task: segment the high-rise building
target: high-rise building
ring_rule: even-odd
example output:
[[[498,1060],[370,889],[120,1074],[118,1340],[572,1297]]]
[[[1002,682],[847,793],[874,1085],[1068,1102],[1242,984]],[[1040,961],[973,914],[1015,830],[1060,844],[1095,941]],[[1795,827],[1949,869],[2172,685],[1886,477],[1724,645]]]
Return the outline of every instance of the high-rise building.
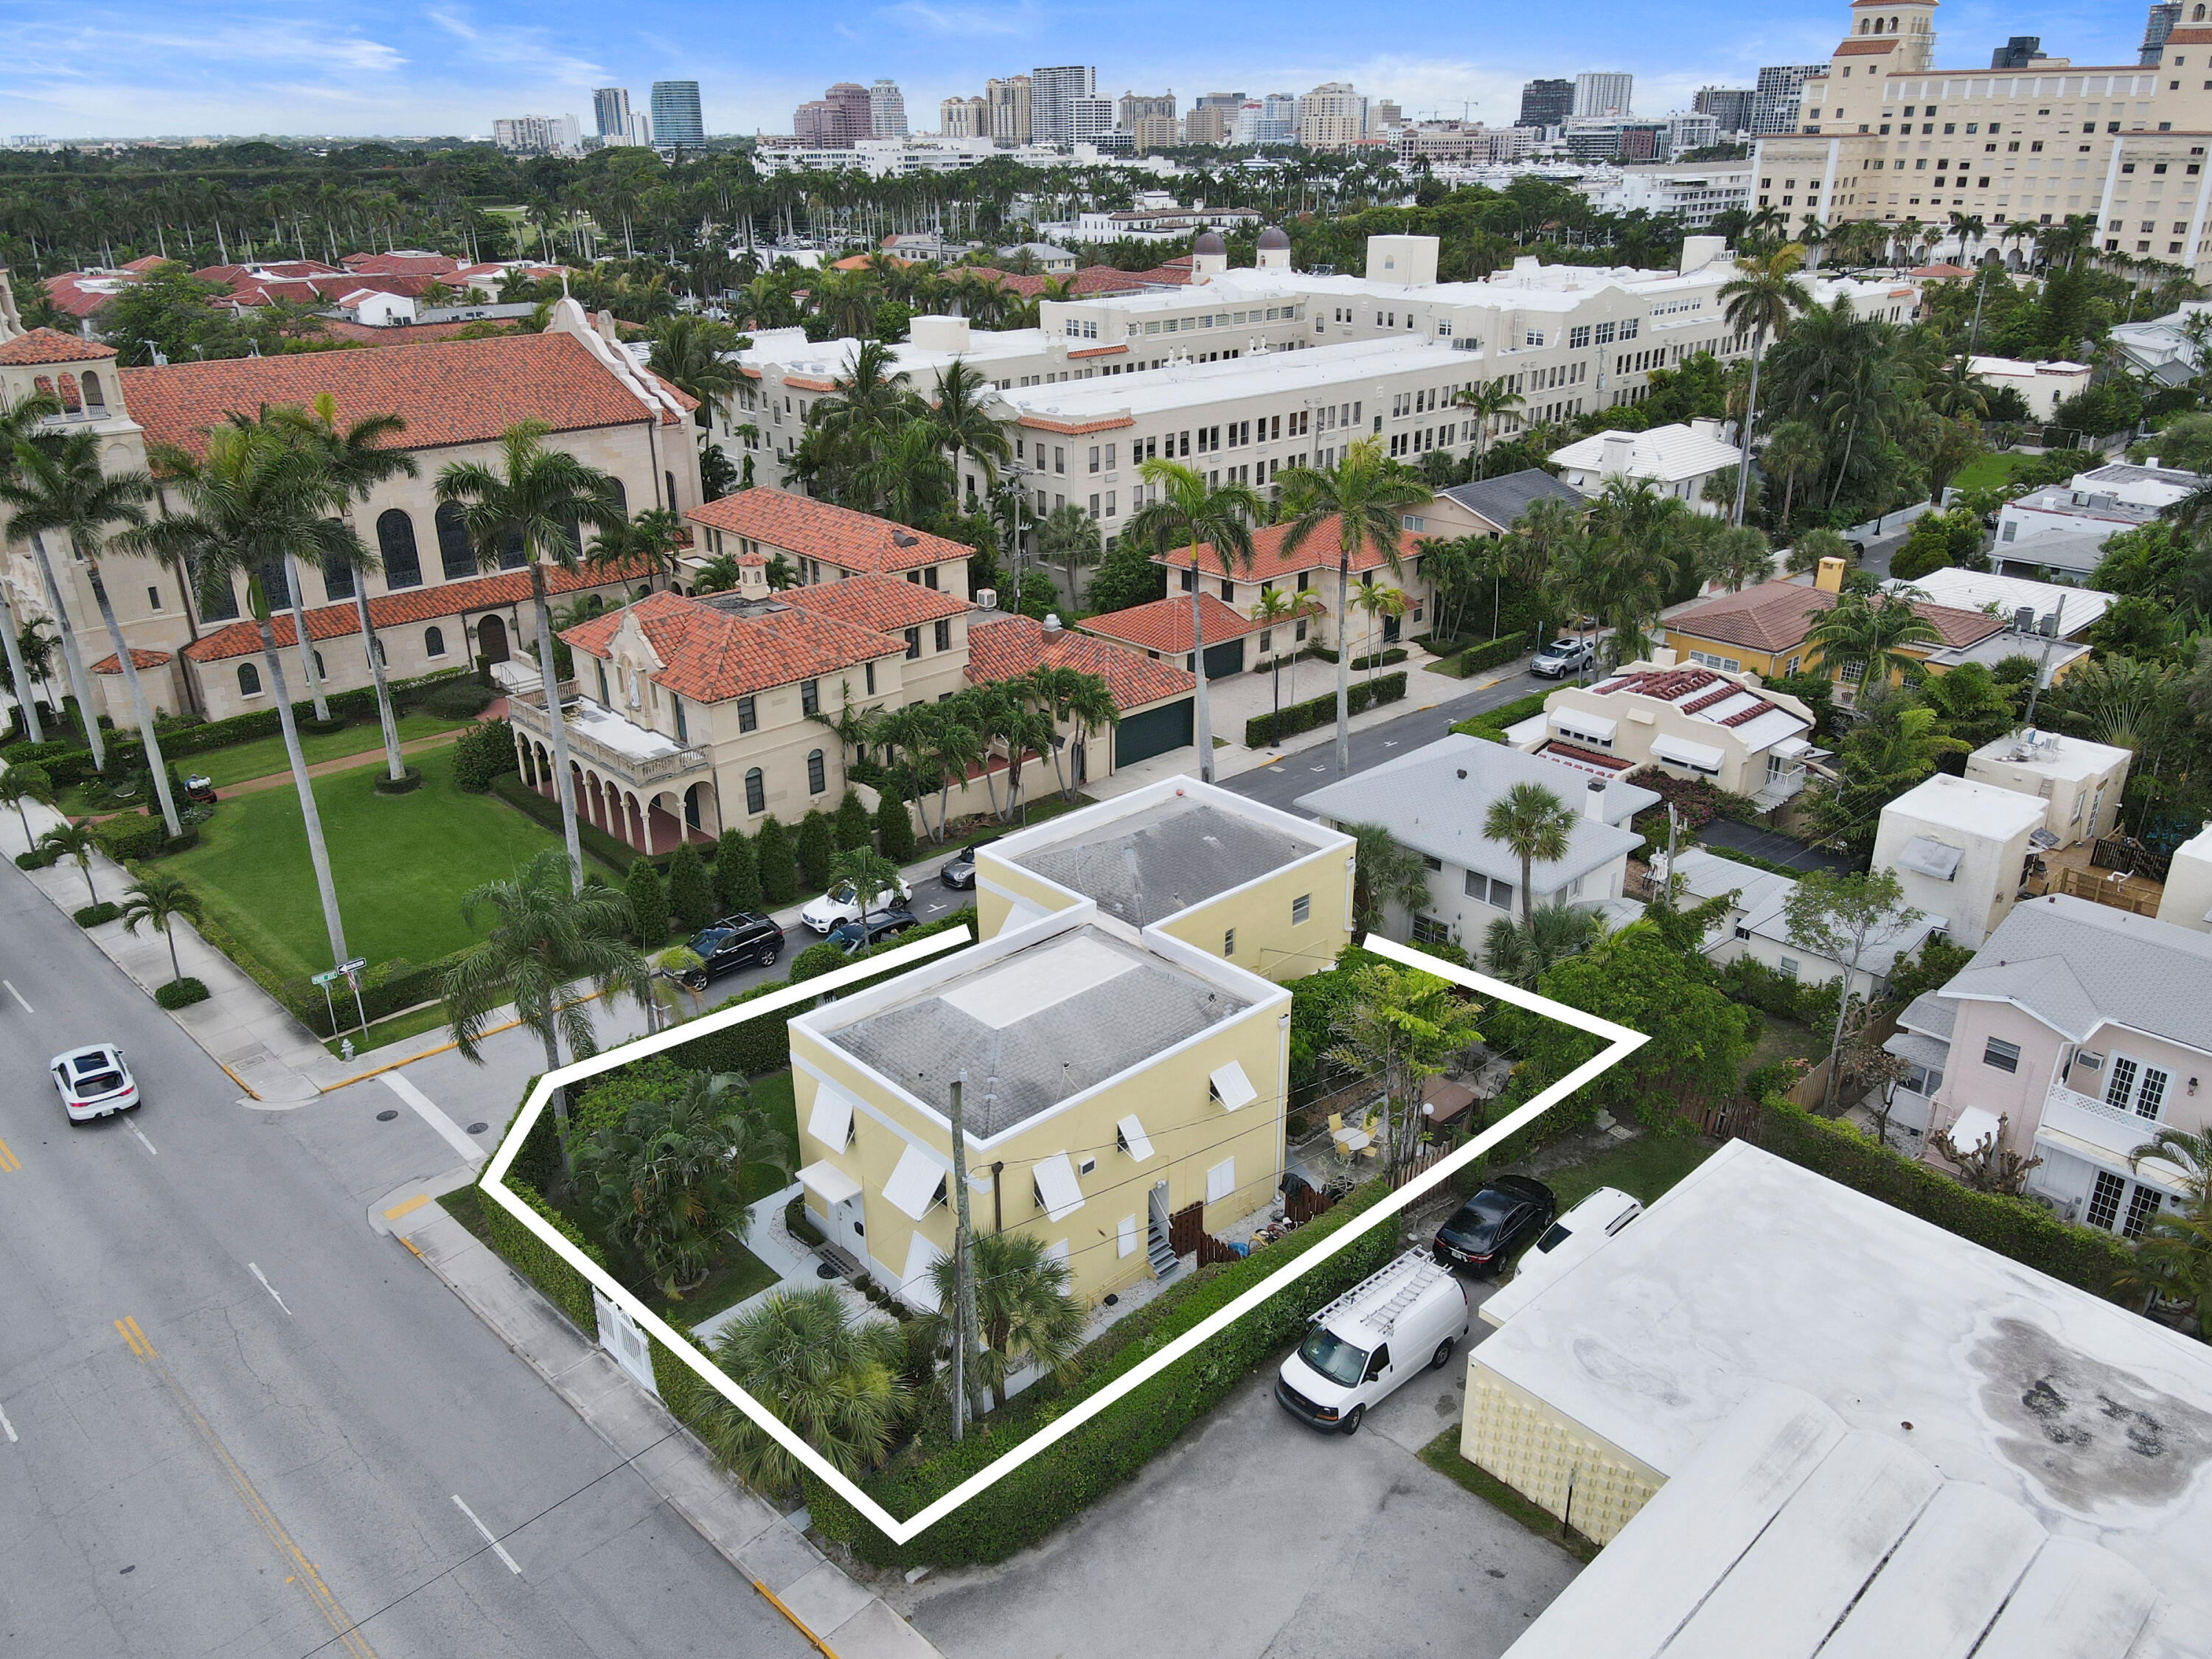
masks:
[[[2040,37],[2015,35],[2009,38],[2005,46],[1993,50],[1990,67],[1994,70],[2020,70],[2027,68],[2040,54]]]
[[[1139,94],[1125,92],[1118,102],[1118,118],[1124,128],[1133,132],[1135,121],[1145,116],[1164,116],[1172,119],[1176,112],[1176,97],[1170,89],[1162,94]]]
[[[628,143],[632,146],[651,148],[653,143],[651,118],[644,112],[633,110],[629,116]]]
[[[1624,72],[1582,72],[1576,76],[1571,116],[1575,119],[1595,119],[1629,116],[1632,112],[1632,74]]]
[[[906,137],[908,131],[902,92],[896,82],[887,78],[878,78],[869,89],[870,117],[870,135],[876,137]]]
[[[1071,105],[1073,99],[1095,95],[1095,69],[1088,66],[1035,67],[1029,75],[1030,141],[1042,143],[1066,143],[1073,141]]]
[[[1379,100],[1369,105],[1367,137],[1377,136],[1387,129],[1395,128],[1403,125],[1402,107],[1395,100]]]
[[[1808,77],[1824,77],[1827,72],[1826,64],[1761,67],[1758,74],[1751,129],[1753,135],[1764,136],[1796,131],[1799,125],[1803,88]]]
[[[596,89],[592,94],[596,131],[600,138],[619,144],[628,143],[630,129],[630,107],[627,88],[611,87]]]
[[[2139,67],[2160,66],[2166,38],[2181,20],[2182,0],[2161,0],[2149,6],[2145,34],[2139,48]]]
[[[1069,100],[1069,124],[1071,142],[1097,144],[1108,140],[1118,131],[1115,102],[1111,97],[1085,95]]]
[[[872,136],[872,112],[870,91],[853,82],[839,82],[828,88],[823,98],[800,106],[794,115],[794,135],[804,147],[850,149],[857,140]]]
[[[979,95],[963,98],[955,95],[940,101],[939,136],[950,138],[990,137],[989,104]]]
[[[705,142],[699,85],[696,80],[658,81],[652,84],[650,103],[651,122],[656,146],[665,149],[700,148]]]
[[[1564,78],[1537,79],[1523,84],[1519,114],[1515,125],[1541,129],[1562,126],[1574,112],[1575,84]]]
[[[1296,138],[1297,100],[1293,95],[1284,94],[1266,94],[1262,100],[1262,113],[1260,124],[1259,142],[1281,143],[1292,142]]]
[[[1366,100],[1355,93],[1350,82],[1323,83],[1298,100],[1297,141],[1304,149],[1334,150],[1349,149],[1366,135]]]
[[[985,96],[989,112],[988,135],[1000,145],[1018,145],[1031,143],[1034,131],[1033,88],[1030,76],[1017,76],[1003,80],[987,80]]]
[[[1202,99],[1193,106],[1184,121],[1185,142],[1192,145],[1218,145],[1229,143],[1234,137],[1238,108],[1224,106]]]
[[[1129,128],[1135,153],[1141,155],[1176,148],[1182,143],[1176,118],[1167,114],[1146,114],[1136,117]]]
[[[580,149],[581,137],[580,122],[573,114],[550,118],[527,115],[517,118],[496,118],[494,123],[494,142],[498,148],[514,154],[528,155],[572,153]]]
[[[1757,94],[1753,89],[1706,87],[1699,89],[1693,100],[1694,111],[1713,116],[1720,131],[1726,133],[1750,131]]]

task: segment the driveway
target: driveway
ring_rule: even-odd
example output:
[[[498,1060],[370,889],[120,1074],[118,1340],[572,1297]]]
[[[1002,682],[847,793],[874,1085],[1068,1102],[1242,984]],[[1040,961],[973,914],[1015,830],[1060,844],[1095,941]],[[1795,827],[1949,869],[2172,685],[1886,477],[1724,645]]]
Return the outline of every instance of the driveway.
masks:
[[[1764,830],[1739,820],[1715,817],[1698,832],[1698,839],[1707,845],[1741,852],[1800,871],[1823,870],[1846,874],[1860,867],[1846,856],[1819,848],[1780,832]]]
[[[1578,1571],[1572,1559],[1419,1461],[1416,1451],[1462,1417],[1465,1348],[1443,1370],[1422,1374],[1370,1413],[1356,1437],[1322,1435],[1292,1419],[1272,1398],[1273,1365],[1249,1380],[1215,1414],[1125,1486],[1036,1548],[997,1566],[936,1572],[910,1588],[893,1580],[884,1595],[950,1659],[1121,1659],[1133,1652],[1176,1659],[1344,1659],[1344,1656],[1431,1655],[1479,1659],[1503,1654]]]

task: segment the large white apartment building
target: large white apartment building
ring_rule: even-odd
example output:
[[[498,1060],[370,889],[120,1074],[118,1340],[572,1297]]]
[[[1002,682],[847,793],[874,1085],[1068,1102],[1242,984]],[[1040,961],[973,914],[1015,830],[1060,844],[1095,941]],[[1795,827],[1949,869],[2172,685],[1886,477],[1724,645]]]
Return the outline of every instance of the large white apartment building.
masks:
[[[2078,67],[2063,58],[2039,58],[2025,69],[1938,70],[1935,62],[1936,0],[1852,0],[1849,32],[1822,74],[1806,78],[1797,131],[1762,139],[1754,153],[1754,205],[1776,207],[1794,224],[1808,213],[1825,220],[1946,224],[1954,211],[1983,218],[1993,239],[2006,225],[2058,223],[2070,215],[2094,215],[2103,251],[2153,257],[2212,277],[2207,222],[2212,178],[2205,165],[2212,137],[2212,22],[2192,14],[2140,64]]]
[[[1747,159],[1741,161],[1637,167],[1594,171],[1577,185],[1594,208],[1601,213],[1623,215],[1640,210],[1654,216],[1670,214],[1692,230],[1707,225],[1717,213],[1748,207],[1752,193],[1753,162]]]

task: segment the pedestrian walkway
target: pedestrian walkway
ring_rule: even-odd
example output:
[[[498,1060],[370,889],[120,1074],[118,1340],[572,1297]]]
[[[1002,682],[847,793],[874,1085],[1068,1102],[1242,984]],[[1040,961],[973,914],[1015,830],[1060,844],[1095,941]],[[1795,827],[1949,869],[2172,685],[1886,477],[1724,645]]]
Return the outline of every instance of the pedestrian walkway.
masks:
[[[703,1344],[737,1318],[775,1294],[817,1291],[827,1284],[834,1285],[848,1305],[848,1317],[857,1320],[889,1318],[839,1276],[823,1279],[819,1271],[823,1263],[812,1248],[791,1235],[786,1223],[787,1207],[804,1192],[802,1184],[796,1182],[750,1206],[750,1222],[743,1241],[748,1251],[779,1275],[777,1282],[692,1327],[695,1337]]]
[[[416,1255],[547,1382],[617,1455],[630,1463],[669,1506],[787,1616],[818,1650],[836,1659],[933,1659],[939,1651],[866,1588],[853,1580],[775,1509],[720,1472],[702,1444],[597,1344],[587,1340],[441,1206],[420,1205],[393,1222],[394,1230]]]
[[[385,763],[385,750],[380,746],[309,764],[306,769],[311,779]],[[294,785],[292,773],[288,769],[222,786],[222,794],[255,792]],[[400,750],[403,758],[428,750],[455,743],[471,727],[462,726],[451,731],[401,743]]]

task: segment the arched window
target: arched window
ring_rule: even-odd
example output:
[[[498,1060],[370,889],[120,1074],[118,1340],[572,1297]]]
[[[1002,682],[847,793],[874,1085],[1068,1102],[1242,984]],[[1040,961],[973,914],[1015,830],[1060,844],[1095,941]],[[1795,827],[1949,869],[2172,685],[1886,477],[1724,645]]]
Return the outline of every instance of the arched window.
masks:
[[[316,675],[318,681],[326,681],[328,677],[323,659],[319,651],[314,651],[313,654]]]
[[[387,589],[395,590],[421,586],[422,580],[418,550],[411,519],[403,508],[387,508],[377,520],[377,538]]]
[[[823,793],[826,788],[826,773],[823,751],[818,749],[809,753],[806,763],[810,793],[817,794]]]
[[[744,776],[746,808],[749,814],[758,815],[765,811],[765,803],[763,775],[760,768],[748,769]]]
[[[665,505],[667,510],[674,512],[678,510],[678,507],[676,483],[672,470],[664,471],[664,476],[666,495]]]
[[[2192,21],[2203,21],[2206,16],[2206,7],[2201,3],[2194,7],[2192,13]]]
[[[426,629],[424,638],[426,655],[431,658],[442,658],[446,653],[446,647],[442,629],[435,625]]]
[[[239,617],[240,610],[234,583],[228,574],[210,574],[204,577],[195,567],[192,587],[200,608],[201,619],[204,622],[235,619]]]
[[[71,413],[79,412],[82,407],[77,380],[73,374],[65,373],[59,375],[58,390],[59,400],[64,411]]]
[[[384,641],[380,635],[374,638],[373,642],[377,665],[380,667],[388,667],[388,657]]]
[[[628,511],[626,489],[619,477],[611,477],[610,481],[616,505],[627,520]]]
[[[333,603],[354,598],[356,590],[356,574],[349,562],[338,557],[322,573],[327,601]]]
[[[105,412],[104,392],[98,374],[88,370],[82,377],[82,394],[87,410]]]
[[[241,696],[251,697],[261,695],[262,687],[258,666],[251,662],[241,662],[237,668],[237,681]]]
[[[456,502],[446,502],[436,509],[434,520],[444,578],[448,580],[463,580],[477,573],[476,560],[465,526],[463,508]]]
[[[500,562],[501,569],[510,570],[523,568],[528,562],[528,550],[522,533],[519,528],[510,528],[502,542]]]

